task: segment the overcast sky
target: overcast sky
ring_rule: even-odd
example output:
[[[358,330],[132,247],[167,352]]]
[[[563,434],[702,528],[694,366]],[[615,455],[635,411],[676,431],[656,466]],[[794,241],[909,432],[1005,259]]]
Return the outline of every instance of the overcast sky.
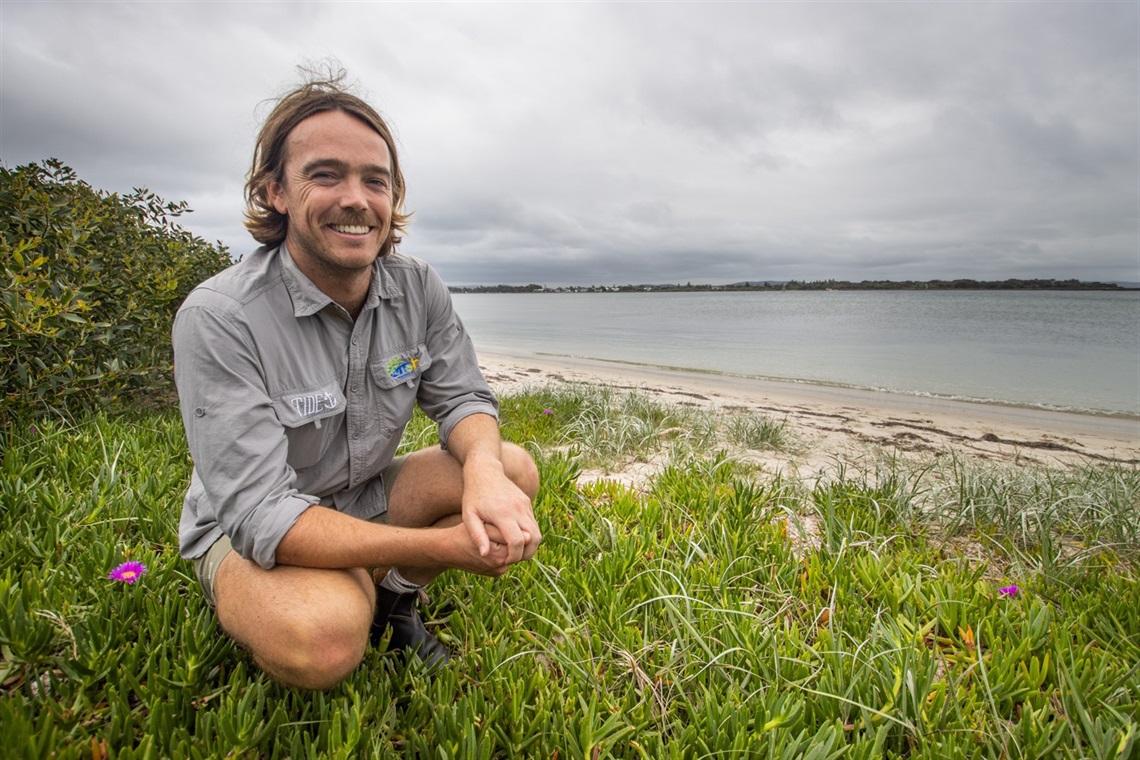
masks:
[[[273,98],[298,81],[297,63],[336,57],[364,96],[389,118],[397,132],[414,218],[402,251],[431,261],[449,283],[607,284],[767,280],[1055,277],[1140,282],[1140,4],[1133,2],[516,3],[26,2],[3,0],[0,4],[0,159],[8,166],[59,157],[95,187],[121,192],[140,186],[192,206],[184,227],[241,255],[255,245],[241,224],[242,190],[256,131]]]

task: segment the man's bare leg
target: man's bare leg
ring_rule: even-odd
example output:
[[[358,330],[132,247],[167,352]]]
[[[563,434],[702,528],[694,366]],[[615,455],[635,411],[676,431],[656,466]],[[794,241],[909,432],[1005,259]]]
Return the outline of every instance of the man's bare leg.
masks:
[[[332,570],[279,565],[268,571],[232,552],[221,563],[214,582],[218,618],[223,630],[251,653],[257,665],[277,681],[300,688],[326,689],[340,682],[358,666],[366,652],[376,604],[376,589],[365,569]],[[390,500],[388,523],[405,527],[451,526],[461,518],[462,468],[449,454],[437,448],[413,453],[401,469]],[[533,500],[538,487],[537,469],[526,450],[504,442],[503,455],[506,474]],[[411,568],[401,570],[413,584],[425,585],[439,573]]]
[[[344,679],[358,666],[366,653],[375,600],[375,588],[364,569],[334,570],[281,566],[266,570],[230,551],[221,564],[214,579],[218,620],[225,632],[250,651],[256,663],[271,677],[287,685],[309,689],[327,689]]]
[[[387,522],[395,526],[420,528],[453,526],[462,521],[463,469],[451,455],[439,449],[425,449],[410,455],[400,470],[391,492]],[[371,637],[377,644],[389,630],[388,651],[415,652],[430,668],[446,663],[450,656],[446,647],[427,630],[417,612],[415,587],[427,585],[438,575],[439,569],[401,566],[393,575],[388,568],[376,568],[374,577],[379,585],[376,594],[376,613]],[[538,489],[538,474],[534,462],[526,451],[515,445],[504,443],[502,449],[504,473],[532,502]]]

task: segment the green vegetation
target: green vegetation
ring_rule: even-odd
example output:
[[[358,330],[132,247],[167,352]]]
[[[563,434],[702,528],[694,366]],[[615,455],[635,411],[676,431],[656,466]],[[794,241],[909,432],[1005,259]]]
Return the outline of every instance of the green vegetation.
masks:
[[[170,385],[171,355],[169,332],[175,310],[194,285],[231,263],[226,251],[182,230],[173,220],[187,210],[185,204],[167,203],[141,188],[124,197],[95,190],[56,160],[15,168],[0,167],[0,408],[0,427],[18,417],[62,411],[88,411],[126,402]]]
[[[544,482],[536,505],[546,538],[538,556],[497,581],[448,573],[431,589],[440,635],[459,652],[455,662],[433,679],[377,650],[345,684],[323,695],[273,685],[219,631],[176,547],[176,525],[190,466],[177,413],[164,411],[22,423],[0,433],[3,475],[0,485],[0,720],[3,756],[76,758],[495,757],[1125,758],[1137,755],[1140,707],[1140,469],[1092,465],[1066,470],[1009,469],[943,457],[923,467],[883,458],[874,472],[842,471],[814,485],[771,475],[735,455],[739,447],[786,445],[763,431],[772,421],[659,405],[642,395],[554,385],[503,399],[504,435],[534,451]],[[657,462],[660,469],[636,488],[609,479],[578,481],[583,467],[618,470],[630,461]],[[106,580],[111,569],[125,560],[142,561],[150,571],[133,585]],[[417,413],[408,446],[430,443],[432,426]]]
[[[755,450],[771,449],[780,450],[794,450],[797,446],[794,436],[790,433],[786,424],[763,414],[741,412],[730,417],[727,424],[729,440],[736,445]]]
[[[662,404],[638,393],[569,385],[533,388],[503,400],[503,435],[533,450],[544,481],[536,506],[546,537],[539,555],[498,581],[447,573],[433,589],[432,624],[459,655],[435,678],[376,649],[346,683],[325,694],[302,693],[273,684],[219,630],[176,546],[177,522],[191,467],[178,415],[173,409],[126,410],[126,403],[170,386],[169,320],[190,287],[229,263],[226,252],[186,233],[172,221],[187,209],[140,190],[122,197],[93,190],[57,161],[0,170],[0,353],[4,384],[0,401],[0,756],[33,758],[682,757],[1129,757],[1137,754],[1140,701],[1140,468],[1096,465],[1065,469],[1005,468],[947,456],[922,465],[882,458],[873,473],[843,470],[811,484],[763,471],[749,452],[807,447],[779,419]],[[404,440],[405,450],[432,444],[435,428],[418,412]],[[737,283],[725,289],[839,289],[844,283]],[[131,585],[107,577],[123,562],[142,562],[148,571]],[[633,464],[649,474],[633,487],[619,477]],[[616,289],[712,289],[708,286],[628,286]],[[1072,282],[1034,281],[1015,287],[1071,287]]]

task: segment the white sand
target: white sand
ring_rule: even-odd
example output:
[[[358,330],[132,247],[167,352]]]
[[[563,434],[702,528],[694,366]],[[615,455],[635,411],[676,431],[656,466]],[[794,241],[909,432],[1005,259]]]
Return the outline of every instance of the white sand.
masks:
[[[489,380],[498,393],[555,382],[594,384],[641,391],[663,400],[706,408],[753,410],[786,422],[807,446],[795,453],[757,455],[761,462],[772,469],[809,477],[846,462],[887,454],[918,458],[954,453],[983,460],[1052,466],[1089,462],[1140,465],[1140,418],[1075,414],[1019,407],[983,404],[870,391],[661,369],[570,357],[480,352],[480,361]]]

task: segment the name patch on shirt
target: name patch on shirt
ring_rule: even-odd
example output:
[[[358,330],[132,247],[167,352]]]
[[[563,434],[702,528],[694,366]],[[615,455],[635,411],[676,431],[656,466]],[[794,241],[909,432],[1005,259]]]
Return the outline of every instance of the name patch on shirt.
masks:
[[[300,417],[307,417],[318,414],[326,410],[337,409],[340,400],[335,396],[327,392],[321,392],[297,396],[287,400]]]
[[[390,359],[386,366],[386,370],[389,376],[395,380],[402,381],[410,378],[414,375],[419,363],[419,358],[398,356]]]

